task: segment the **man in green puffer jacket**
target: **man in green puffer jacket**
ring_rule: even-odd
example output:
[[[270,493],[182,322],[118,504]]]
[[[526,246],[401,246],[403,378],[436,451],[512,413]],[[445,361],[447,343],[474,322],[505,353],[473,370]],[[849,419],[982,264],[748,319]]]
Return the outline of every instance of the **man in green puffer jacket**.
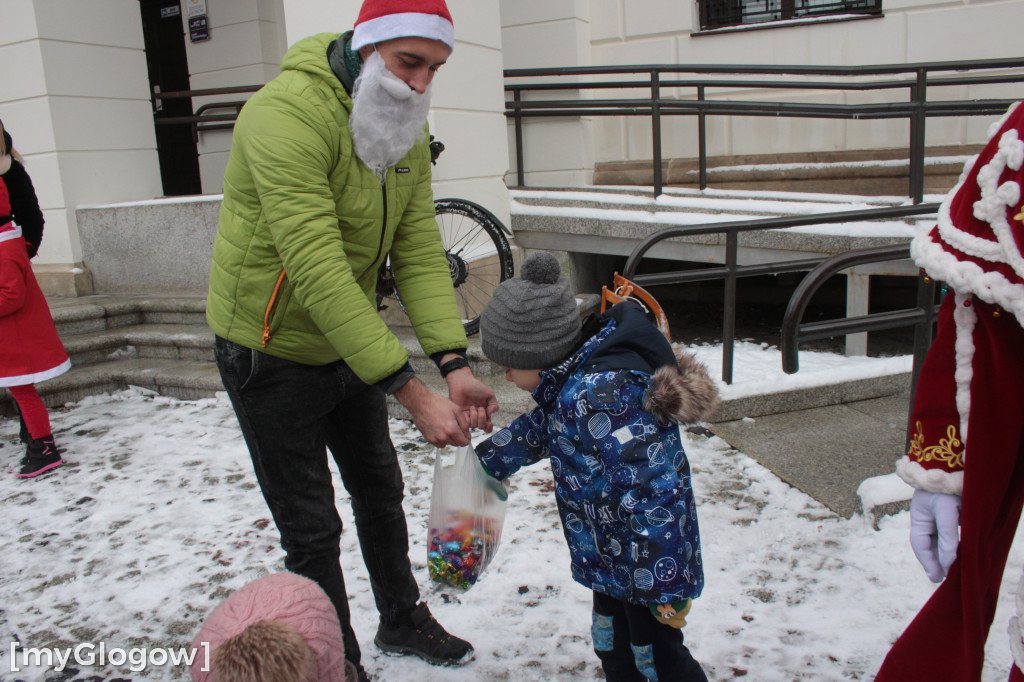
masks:
[[[365,0],[353,33],[316,35],[298,42],[285,55],[281,74],[254,95],[241,111],[235,126],[212,265],[206,318],[216,335],[216,360],[249,449],[260,486],[280,532],[286,568],[317,581],[333,601],[342,627],[346,656],[366,680],[351,620],[339,558],[341,529],[325,447],[329,448],[352,500],[357,532],[381,619],[374,642],[388,654],[415,654],[434,664],[460,664],[473,657],[469,643],[447,634],[421,602],[409,561],[401,471],[389,434],[385,395],[394,393],[430,444],[469,444],[471,427],[491,430],[490,415],[498,408],[494,393],[473,377],[465,358],[466,342],[434,213],[426,124],[430,82],[454,46],[452,21],[443,0]],[[403,301],[422,348],[435,360],[448,384],[450,400],[432,392],[415,377],[406,351],[376,313],[376,275],[386,255],[390,258]]]

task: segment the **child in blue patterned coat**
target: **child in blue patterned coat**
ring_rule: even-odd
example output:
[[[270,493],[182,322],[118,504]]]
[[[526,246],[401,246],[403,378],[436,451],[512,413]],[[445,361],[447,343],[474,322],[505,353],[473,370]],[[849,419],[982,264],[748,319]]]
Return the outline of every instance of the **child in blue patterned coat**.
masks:
[[[703,366],[687,354],[677,354],[636,303],[628,300],[581,324],[574,297],[553,255],[535,251],[523,263],[520,276],[501,283],[481,315],[481,341],[483,354],[506,370],[506,379],[532,394],[538,406],[477,446],[475,451],[488,472],[500,482],[524,466],[549,458],[554,481],[556,499],[570,553],[573,579],[593,591],[593,644],[609,682],[642,680],[701,681],[708,679],[683,642],[682,627],[691,599],[700,595],[704,581],[696,510],[687,458],[681,443],[679,425],[708,419],[719,406],[717,391]]]

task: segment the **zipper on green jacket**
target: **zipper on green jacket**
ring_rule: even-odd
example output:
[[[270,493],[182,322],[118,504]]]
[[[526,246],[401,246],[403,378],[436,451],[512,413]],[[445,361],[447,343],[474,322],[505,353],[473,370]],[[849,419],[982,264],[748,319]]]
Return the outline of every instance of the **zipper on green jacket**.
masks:
[[[382,254],[384,241],[387,228],[388,212],[387,189],[386,184],[382,184],[382,192],[383,214],[380,237],[377,252],[371,263],[358,277],[357,282],[363,278],[366,274],[377,262]]]
[[[271,337],[270,324],[273,312],[276,306],[281,286],[285,278],[286,274],[283,269],[278,278],[271,296],[265,311],[263,332],[262,337],[262,347],[266,347]]]

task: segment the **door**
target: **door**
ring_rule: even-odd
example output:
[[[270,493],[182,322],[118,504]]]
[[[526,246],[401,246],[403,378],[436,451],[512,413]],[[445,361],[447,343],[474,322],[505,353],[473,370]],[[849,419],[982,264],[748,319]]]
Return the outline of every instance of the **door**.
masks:
[[[190,86],[185,41],[185,33],[179,0],[140,0],[140,5],[151,94],[190,90]],[[161,124],[160,121],[175,117],[192,116],[192,98],[176,98],[165,100],[153,100],[155,129],[164,196],[176,196],[202,193],[196,141],[193,136],[193,127],[187,123]]]

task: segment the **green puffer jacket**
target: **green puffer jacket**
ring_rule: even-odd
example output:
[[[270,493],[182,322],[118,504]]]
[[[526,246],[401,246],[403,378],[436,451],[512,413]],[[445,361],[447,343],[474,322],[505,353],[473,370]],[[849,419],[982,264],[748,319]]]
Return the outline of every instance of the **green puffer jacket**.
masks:
[[[405,306],[424,351],[428,354],[467,347],[433,208],[429,149],[426,139],[388,171],[385,184],[355,156],[347,123],[352,101],[329,65],[326,50],[337,34],[319,34],[296,43],[284,57],[281,74],[255,94],[242,109],[234,129],[231,152],[224,178],[224,195],[214,247],[206,319],[215,333],[235,343],[300,363],[320,365],[343,359],[363,381],[373,384],[401,369],[409,359],[406,351],[375,311],[375,282],[379,266],[389,252]]]

